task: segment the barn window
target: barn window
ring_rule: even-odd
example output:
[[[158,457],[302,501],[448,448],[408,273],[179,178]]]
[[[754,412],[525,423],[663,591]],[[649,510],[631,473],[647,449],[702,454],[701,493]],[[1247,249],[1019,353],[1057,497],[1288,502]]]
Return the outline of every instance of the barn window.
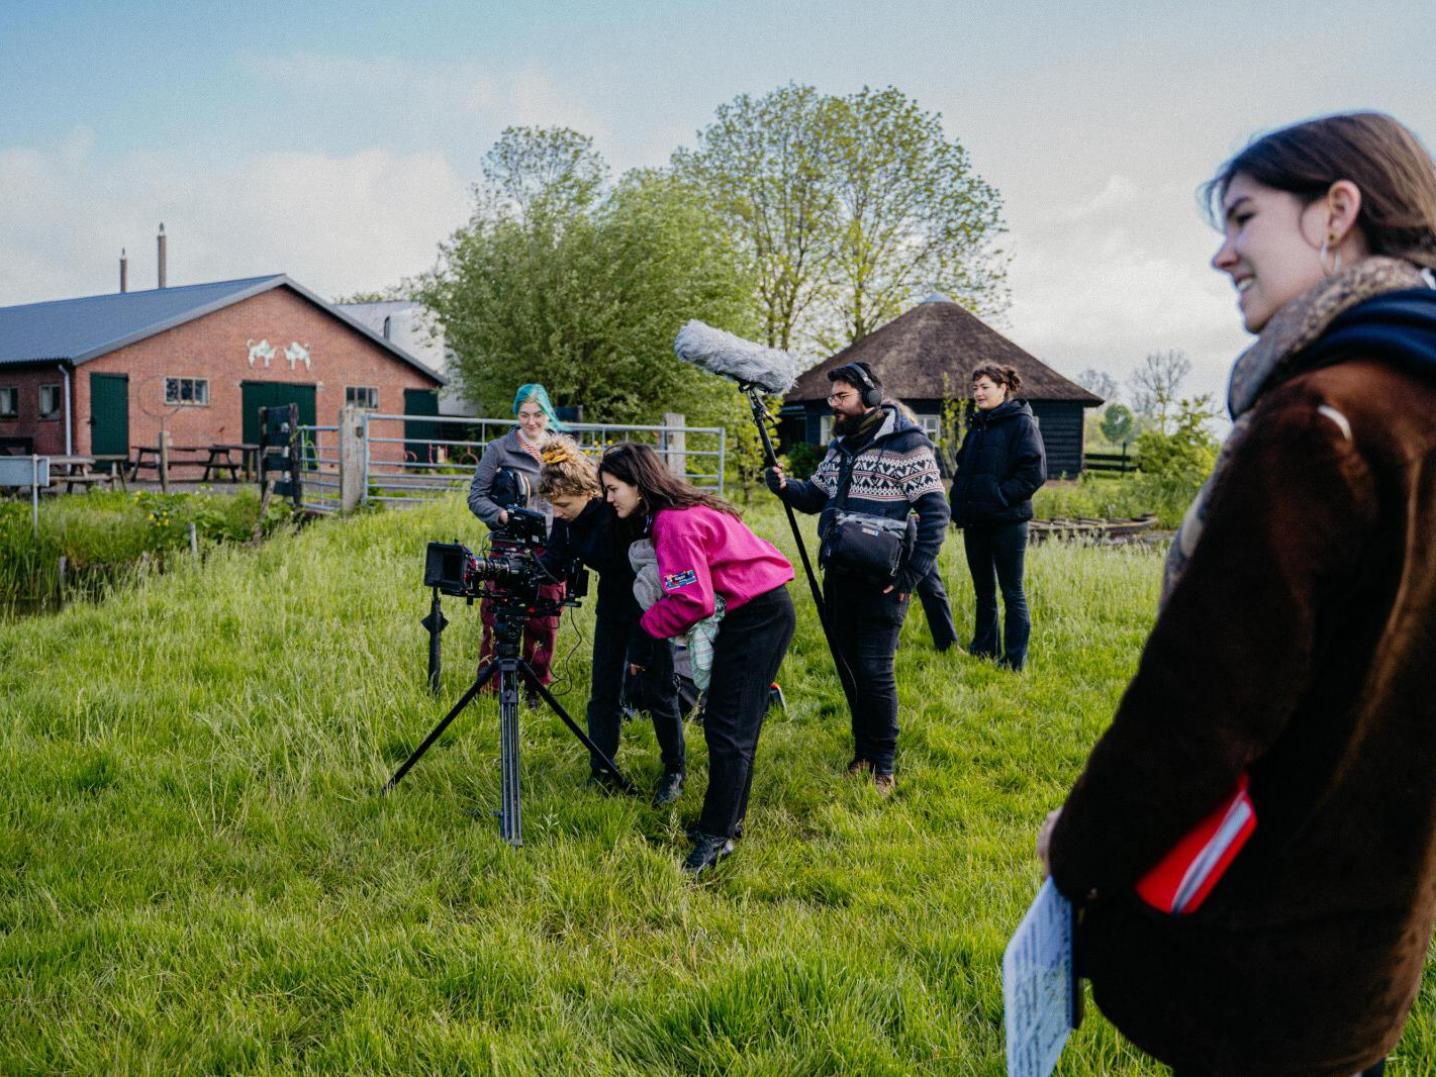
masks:
[[[379,408],[379,391],[377,387],[359,386],[346,386],[345,393],[346,405],[353,405],[372,410]]]
[[[926,436],[935,443],[940,440],[941,430],[941,415],[919,414],[917,416],[921,429]]]
[[[0,387],[0,419],[18,419],[18,387]]]
[[[61,384],[51,384],[39,386],[39,419],[58,419],[62,409]]]
[[[209,404],[208,385],[207,379],[182,377],[167,377],[165,381],[165,402],[169,404],[204,406]]]

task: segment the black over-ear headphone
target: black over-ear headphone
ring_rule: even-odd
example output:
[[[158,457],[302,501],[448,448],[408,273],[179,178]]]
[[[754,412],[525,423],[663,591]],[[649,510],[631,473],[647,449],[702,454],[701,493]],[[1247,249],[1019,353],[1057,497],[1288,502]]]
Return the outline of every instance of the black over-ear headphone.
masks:
[[[861,401],[868,408],[877,407],[883,400],[883,391],[863,364],[851,363],[838,368],[831,373],[830,380],[841,380],[849,382],[859,389]]]

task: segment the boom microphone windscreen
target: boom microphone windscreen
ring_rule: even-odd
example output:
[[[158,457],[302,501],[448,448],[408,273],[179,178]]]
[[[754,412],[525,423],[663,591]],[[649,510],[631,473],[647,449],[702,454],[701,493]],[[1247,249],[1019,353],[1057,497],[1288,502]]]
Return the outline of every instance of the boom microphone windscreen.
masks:
[[[761,345],[708,325],[700,320],[691,320],[679,331],[673,347],[678,358],[713,373],[736,380],[745,385],[754,385],[771,394],[782,394],[792,387],[803,367],[798,358],[786,351]]]

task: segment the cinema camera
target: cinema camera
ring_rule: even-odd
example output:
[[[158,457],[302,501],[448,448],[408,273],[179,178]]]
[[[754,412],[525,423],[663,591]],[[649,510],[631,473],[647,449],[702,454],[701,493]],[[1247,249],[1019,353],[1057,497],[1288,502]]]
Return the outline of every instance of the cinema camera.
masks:
[[[588,570],[579,562],[570,562],[559,575],[550,572],[537,555],[544,541],[545,517],[528,509],[511,509],[508,523],[496,531],[485,556],[480,556],[461,543],[429,542],[426,554],[424,586],[437,589],[440,594],[467,599],[490,597],[504,604],[517,603],[531,616],[552,615],[564,606],[577,606],[588,591]],[[565,594],[561,600],[545,600],[540,591],[546,584],[565,583]]]
[[[431,611],[422,622],[429,632],[429,685],[437,695],[441,671],[439,635],[447,624],[440,607],[440,595],[464,598],[469,605],[477,598],[491,600],[494,618],[494,656],[481,666],[470,688],[384,786],[389,793],[491,679],[498,676],[501,778],[500,829],[502,837],[515,847],[522,846],[518,729],[520,684],[546,703],[610,773],[619,787],[632,792],[633,786],[570,717],[520,654],[523,626],[529,618],[557,615],[563,606],[577,606],[588,591],[588,572],[579,561],[571,561],[557,574],[542,562],[540,554],[546,539],[545,515],[522,507],[528,500],[528,483],[521,473],[502,468],[494,486],[494,500],[506,509],[507,521],[494,528],[484,554],[478,555],[461,543],[430,542],[426,552],[424,584],[432,590]],[[544,596],[545,585],[564,584],[562,597]]]

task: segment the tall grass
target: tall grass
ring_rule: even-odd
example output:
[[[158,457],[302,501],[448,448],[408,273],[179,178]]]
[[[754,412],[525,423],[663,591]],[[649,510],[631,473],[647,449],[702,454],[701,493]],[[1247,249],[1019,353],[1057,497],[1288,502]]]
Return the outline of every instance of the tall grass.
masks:
[[[219,543],[249,540],[258,517],[259,499],[255,492],[221,493],[202,490],[196,493],[181,493],[93,491],[85,495],[47,498],[40,506],[37,533],[30,503],[26,500],[0,499],[0,615],[8,608],[53,604],[71,597],[96,596],[189,551],[189,527],[194,524],[197,543],[206,549]],[[290,517],[286,503],[275,499],[268,510],[263,531],[271,531]],[[59,565],[62,557],[67,567],[62,579]]]
[[[897,796],[888,803],[842,773],[851,751],[845,712],[805,588],[794,585],[801,625],[781,675],[789,706],[764,727],[747,837],[709,882],[694,886],[678,870],[684,824],[696,815],[706,764],[700,731],[689,728],[691,789],[674,811],[581,788],[588,762],[555,717],[526,711],[523,719],[524,849],[511,851],[497,836],[497,733],[492,701],[475,705],[388,798],[376,791],[470,678],[478,648],[478,612],[450,602],[442,702],[425,692],[423,543],[477,531],[458,502],[324,523],[255,548],[217,547],[202,572],[182,565],[96,603],[0,628],[0,999],[0,1072],[267,1071],[554,1073],[1000,1073],[1003,1062],[1000,953],[1040,880],[1031,848],[1039,819],[1059,802],[1130,675],[1154,609],[1160,560],[1150,551],[1042,546],[1029,553],[1034,627],[1030,669],[1018,677],[960,654],[935,654],[917,608],[905,628],[898,662],[902,725]],[[1064,1074],[1156,1073],[1094,1013],[1067,1049]],[[593,613],[566,614],[559,645],[562,701],[582,718]],[[648,788],[661,771],[651,726],[627,724],[618,762]],[[956,542],[942,558],[963,632],[970,632],[971,598]],[[1433,998],[1424,991],[1405,1042],[1409,1058],[1425,1057],[1432,1042]],[[767,507],[748,513],[754,528],[790,547],[781,516]]]

